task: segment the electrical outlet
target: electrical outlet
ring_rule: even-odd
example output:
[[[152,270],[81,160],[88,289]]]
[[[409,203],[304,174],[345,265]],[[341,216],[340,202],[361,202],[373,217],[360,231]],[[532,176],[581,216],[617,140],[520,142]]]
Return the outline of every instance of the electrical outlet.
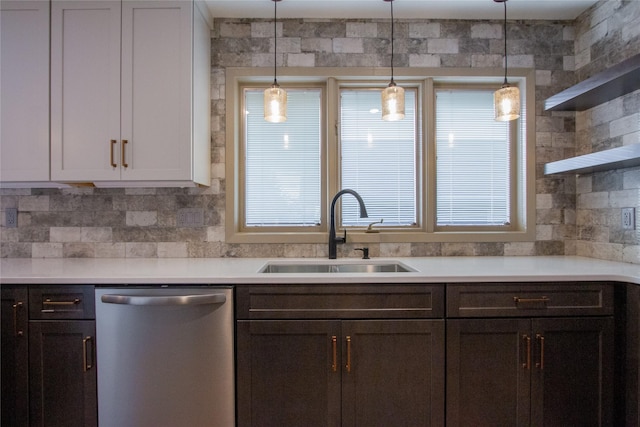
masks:
[[[177,211],[176,225],[179,227],[200,227],[204,226],[204,213],[203,209],[193,208],[187,209],[181,209]]]
[[[10,228],[15,228],[17,227],[18,217],[18,212],[16,208],[9,208],[5,210],[5,227]]]
[[[621,220],[623,229],[632,230],[636,229],[635,228],[635,208],[623,208],[622,211],[622,216]]]

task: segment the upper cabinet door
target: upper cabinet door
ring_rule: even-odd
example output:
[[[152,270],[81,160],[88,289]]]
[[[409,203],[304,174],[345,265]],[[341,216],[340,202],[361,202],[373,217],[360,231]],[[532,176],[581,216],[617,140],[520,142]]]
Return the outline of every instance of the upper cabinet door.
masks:
[[[49,181],[49,1],[3,1],[0,6],[0,67],[0,181]]]
[[[120,177],[122,150],[120,138],[120,41],[121,3],[117,1],[54,1],[52,2],[51,23],[51,180],[66,181],[116,180]]]
[[[124,164],[121,171],[123,180],[191,180],[191,128],[192,107],[191,103],[192,83],[192,29],[193,3],[181,1],[123,1],[122,20],[122,99],[121,108],[122,140],[126,140]]]

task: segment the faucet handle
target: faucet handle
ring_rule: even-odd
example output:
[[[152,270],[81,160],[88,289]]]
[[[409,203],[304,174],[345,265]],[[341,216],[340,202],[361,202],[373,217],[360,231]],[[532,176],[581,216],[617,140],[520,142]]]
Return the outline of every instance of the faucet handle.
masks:
[[[385,219],[380,219],[382,220],[370,223],[365,231],[365,233],[379,233],[379,230],[375,229],[373,229],[373,225],[378,224],[382,224],[384,220]]]

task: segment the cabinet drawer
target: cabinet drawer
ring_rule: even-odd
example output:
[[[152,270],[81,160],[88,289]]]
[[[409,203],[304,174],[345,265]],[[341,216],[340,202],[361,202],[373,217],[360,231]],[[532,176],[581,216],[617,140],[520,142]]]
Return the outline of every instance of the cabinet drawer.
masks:
[[[239,319],[321,319],[338,318],[342,319],[359,318],[432,318],[444,316],[444,285],[294,285],[266,286],[237,286],[236,312]]]
[[[513,317],[605,315],[613,315],[614,291],[612,284],[602,283],[565,283],[523,284],[459,284],[447,286],[447,317]]]
[[[67,285],[55,286],[51,286],[30,286],[29,291],[29,316],[31,320],[77,319],[95,319],[94,285]]]

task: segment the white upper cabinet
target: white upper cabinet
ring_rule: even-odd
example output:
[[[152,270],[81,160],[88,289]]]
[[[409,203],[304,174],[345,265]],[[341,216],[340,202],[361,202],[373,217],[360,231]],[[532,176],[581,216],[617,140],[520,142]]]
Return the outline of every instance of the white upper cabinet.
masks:
[[[52,1],[51,68],[51,180],[63,182],[93,182],[97,185],[146,185],[187,185],[195,183],[209,186],[210,148],[209,78],[210,32],[208,21],[195,4],[188,1]]]
[[[3,184],[9,182],[24,182],[49,181],[49,1],[2,1],[0,5],[0,173],[0,180]]]

